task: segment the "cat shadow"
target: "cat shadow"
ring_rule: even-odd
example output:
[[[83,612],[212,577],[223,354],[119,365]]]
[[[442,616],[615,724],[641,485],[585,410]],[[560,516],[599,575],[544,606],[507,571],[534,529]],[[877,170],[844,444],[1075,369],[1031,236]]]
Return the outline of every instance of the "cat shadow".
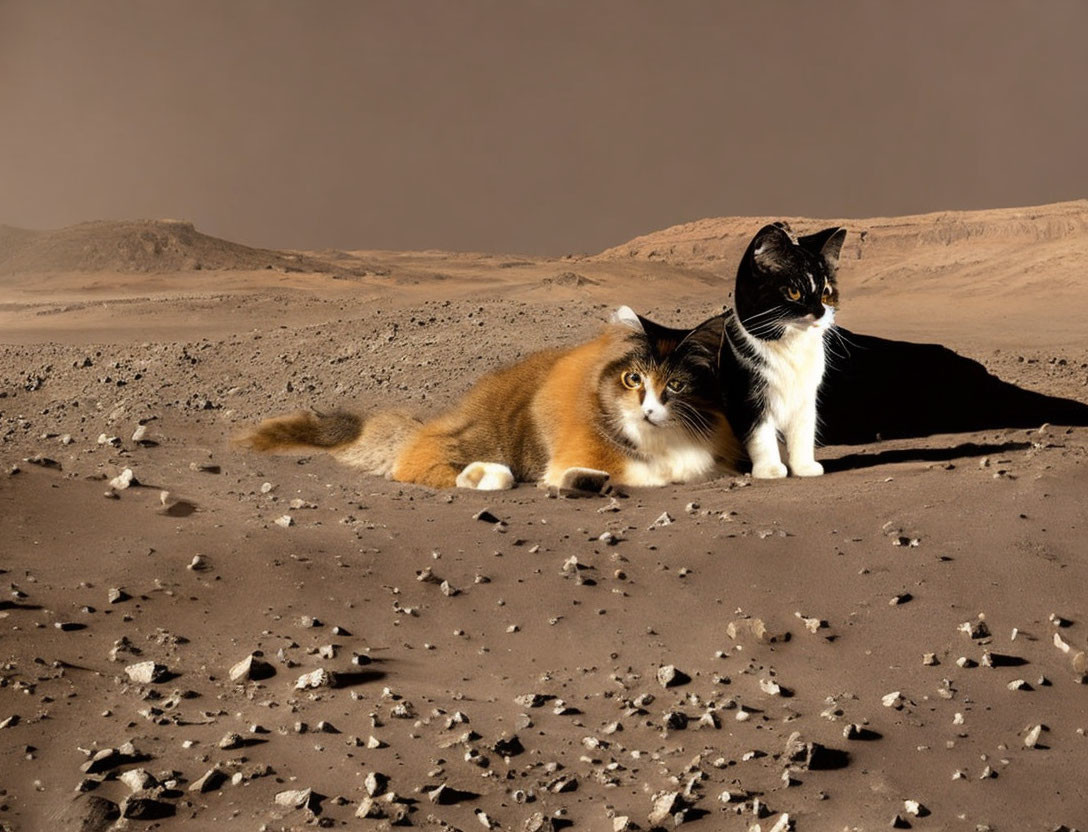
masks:
[[[832,338],[829,361],[820,395],[821,445],[851,445],[883,440],[925,437],[937,434],[968,433],[993,429],[1037,427],[1044,423],[1081,426],[1088,425],[1088,405],[1078,401],[1050,396],[1016,386],[989,373],[981,364],[941,345],[898,341],[853,332],[839,327],[840,339]],[[914,460],[923,451],[888,451],[893,455],[901,453]],[[940,456],[952,449],[933,449],[935,462],[952,457]]]
[[[910,448],[848,454],[835,458],[821,460],[825,473],[831,473],[889,464],[908,462],[946,462],[967,457],[978,457],[1015,451],[1026,450],[1032,446],[1030,442],[980,443],[968,442],[944,448]]]

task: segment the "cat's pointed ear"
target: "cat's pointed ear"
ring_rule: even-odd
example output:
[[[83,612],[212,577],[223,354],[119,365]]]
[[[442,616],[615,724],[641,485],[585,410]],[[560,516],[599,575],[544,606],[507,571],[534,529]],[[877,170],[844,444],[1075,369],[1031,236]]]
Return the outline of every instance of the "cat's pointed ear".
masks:
[[[642,318],[629,306],[623,305],[616,309],[612,314],[610,318],[610,323],[623,325],[638,332],[645,332]]]
[[[785,223],[780,222],[764,226],[755,236],[750,246],[753,261],[760,270],[774,272],[784,268],[790,263],[789,254],[793,246],[793,241],[789,234],[788,227]]]
[[[720,314],[703,322],[689,332],[680,344],[691,348],[690,356],[711,369],[717,367],[724,342],[725,332],[725,314]]]
[[[847,233],[846,228],[836,227],[829,227],[818,232],[798,238],[798,244],[810,252],[822,257],[829,269],[833,272],[837,269],[841,252]]]

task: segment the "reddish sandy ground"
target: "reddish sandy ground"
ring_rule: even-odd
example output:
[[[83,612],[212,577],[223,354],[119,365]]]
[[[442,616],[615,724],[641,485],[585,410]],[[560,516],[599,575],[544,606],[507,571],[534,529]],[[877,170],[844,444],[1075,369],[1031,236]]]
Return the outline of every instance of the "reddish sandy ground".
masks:
[[[117,828],[210,829],[380,828],[394,822],[445,829],[615,830],[684,824],[694,830],[877,830],[893,824],[931,830],[1050,830],[1088,826],[1088,693],[1072,661],[1088,644],[1088,428],[1051,424],[821,449],[817,457],[840,468],[818,480],[751,481],[744,477],[630,493],[621,499],[554,500],[530,485],[502,494],[438,492],[360,476],[322,457],[259,457],[230,449],[228,436],[258,418],[302,407],[409,405],[430,413],[455,400],[481,372],[542,347],[587,339],[620,302],[672,325],[694,324],[726,304],[737,256],[761,220],[707,220],[650,235],[595,257],[537,258],[445,253],[317,252],[284,259],[200,237],[177,242],[169,224],[91,228],[29,243],[9,236],[0,261],[0,662],[0,827],[24,830],[109,828],[112,804],[134,815]],[[844,325],[858,332],[944,344],[1022,387],[1088,403],[1088,203],[845,223],[851,232],[840,276]],[[230,667],[258,650],[275,674],[234,682]],[[162,682],[134,682],[125,668],[147,660],[167,667]],[[322,667],[336,674],[335,686],[299,691],[296,679]],[[154,235],[185,250],[157,271]],[[152,234],[142,260],[115,241]],[[107,482],[129,467],[138,484],[114,493]],[[78,271],[79,256],[98,240],[95,271]],[[657,675],[670,664],[685,675],[666,688]],[[373,820],[354,817],[374,789]],[[960,630],[983,617],[989,634]],[[474,519],[486,507],[500,523]]]

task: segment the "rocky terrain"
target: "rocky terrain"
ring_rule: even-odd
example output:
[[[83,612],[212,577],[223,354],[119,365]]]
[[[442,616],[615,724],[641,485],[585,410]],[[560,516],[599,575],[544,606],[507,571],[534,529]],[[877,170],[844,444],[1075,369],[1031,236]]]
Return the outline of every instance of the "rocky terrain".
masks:
[[[555,499],[529,485],[504,493],[439,492],[356,475],[324,457],[260,457],[232,449],[229,436],[262,417],[303,407],[407,405],[429,413],[453,401],[481,372],[541,347],[589,338],[620,302],[672,325],[694,324],[726,304],[736,258],[760,219],[707,220],[645,237],[597,256],[556,259],[438,252],[260,252],[186,230],[155,247],[171,223],[86,224],[73,231],[0,233],[0,828],[18,830],[359,828],[646,830],[1051,830],[1088,828],[1088,601],[1088,427],[1039,423],[820,449],[828,474],[818,480],[753,481],[744,476],[592,499]],[[843,324],[856,332],[943,344],[1016,385],[1088,404],[1087,202],[1019,210],[844,222],[852,233],[840,276]],[[795,220],[804,231],[826,221]]]

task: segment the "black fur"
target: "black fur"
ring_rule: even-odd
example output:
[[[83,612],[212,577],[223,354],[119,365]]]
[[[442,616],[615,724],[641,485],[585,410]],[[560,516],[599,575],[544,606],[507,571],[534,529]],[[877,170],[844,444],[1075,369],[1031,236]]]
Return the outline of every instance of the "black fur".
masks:
[[[751,335],[764,340],[777,340],[785,330],[784,322],[811,314],[818,318],[824,314],[823,305],[837,306],[839,300],[836,279],[836,267],[846,231],[835,226],[803,237],[794,238],[787,223],[779,222],[763,227],[752,239],[738,267],[734,297],[735,311],[739,321]],[[791,290],[798,294],[797,300],[788,297]],[[825,286],[830,287],[830,293],[825,296]]]

